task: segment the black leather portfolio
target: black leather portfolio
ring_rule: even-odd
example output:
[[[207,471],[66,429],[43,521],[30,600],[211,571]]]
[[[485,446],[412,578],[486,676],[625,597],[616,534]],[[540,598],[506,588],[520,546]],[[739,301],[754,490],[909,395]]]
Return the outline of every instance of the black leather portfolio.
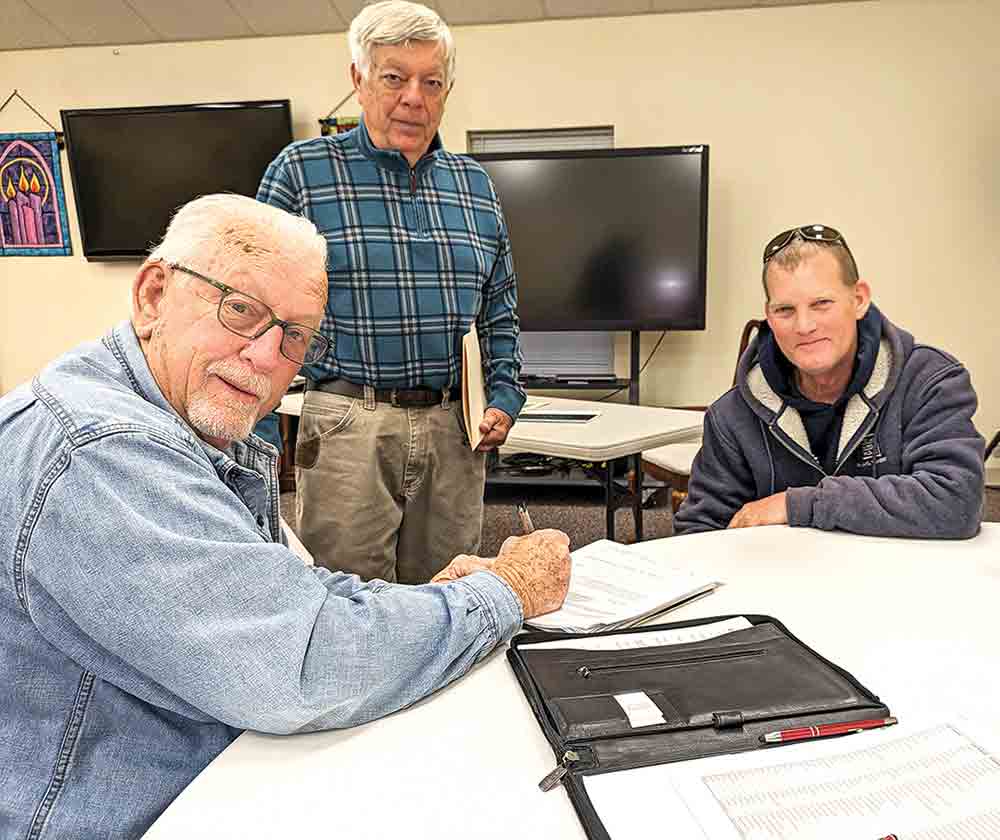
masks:
[[[586,776],[718,754],[779,747],[761,742],[764,734],[796,728],[889,717],[889,708],[845,670],[826,659],[791,634],[779,621],[766,615],[723,616],[586,635],[540,632],[520,634],[513,639],[507,657],[558,761],[556,769],[539,784],[545,790],[563,783],[591,840],[608,840],[608,835],[588,797],[581,779]],[[678,632],[686,639],[708,634],[708,626],[726,621],[744,626],[717,636],[675,643]],[[573,648],[572,643],[590,644],[614,635],[617,645],[611,649]]]

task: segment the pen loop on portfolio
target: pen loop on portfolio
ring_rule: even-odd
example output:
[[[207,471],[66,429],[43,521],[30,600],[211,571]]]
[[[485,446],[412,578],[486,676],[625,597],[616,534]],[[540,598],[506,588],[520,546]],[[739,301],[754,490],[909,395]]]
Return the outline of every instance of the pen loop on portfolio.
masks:
[[[849,734],[865,730],[885,727],[897,724],[897,719],[893,717],[875,719],[851,721],[788,729],[759,735],[760,743],[779,743]]]

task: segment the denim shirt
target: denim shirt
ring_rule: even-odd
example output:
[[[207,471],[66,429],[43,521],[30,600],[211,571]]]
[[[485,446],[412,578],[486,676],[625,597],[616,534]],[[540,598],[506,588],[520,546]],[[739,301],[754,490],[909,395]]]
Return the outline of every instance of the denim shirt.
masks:
[[[484,571],[445,585],[399,586],[306,566],[285,546],[278,521],[276,452],[253,436],[224,453],[201,441],[165,400],[152,376],[131,325],[124,321],[100,341],[76,349],[0,400],[0,450],[6,453],[0,489],[0,838],[119,838],[139,836],[190,781],[244,729],[283,734],[356,725],[405,707],[453,680],[520,627],[521,605],[506,583]]]

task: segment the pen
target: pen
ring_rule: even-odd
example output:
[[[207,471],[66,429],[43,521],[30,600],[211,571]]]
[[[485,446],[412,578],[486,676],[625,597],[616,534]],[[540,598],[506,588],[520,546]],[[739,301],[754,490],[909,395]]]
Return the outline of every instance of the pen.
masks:
[[[777,743],[847,734],[864,730],[884,727],[894,725],[899,721],[894,717],[854,721],[840,723],[822,724],[817,726],[793,728],[764,734],[758,737],[761,743]]]
[[[524,534],[529,534],[533,532],[534,528],[526,506],[523,502],[517,504],[516,508],[522,530]]]

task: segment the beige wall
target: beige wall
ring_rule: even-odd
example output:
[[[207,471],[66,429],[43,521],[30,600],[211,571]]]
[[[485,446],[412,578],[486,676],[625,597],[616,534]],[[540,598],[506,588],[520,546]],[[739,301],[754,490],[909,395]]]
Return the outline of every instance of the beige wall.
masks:
[[[760,247],[771,234],[792,224],[823,220],[844,230],[883,311],[925,341],[943,346],[967,363],[981,397],[978,425],[987,436],[1000,426],[1000,375],[997,363],[997,311],[1000,149],[1000,2],[884,0],[875,2],[459,28],[459,77],[442,130],[447,147],[463,151],[467,130],[613,123],[618,146],[708,143],[711,147],[708,330],[668,335],[643,377],[644,403],[695,404],[708,401],[728,387],[741,323],[761,311],[758,271]],[[292,98],[296,137],[315,136],[318,119],[349,89],[344,35],[148,46],[0,53],[0,75],[54,121],[60,108],[132,105],[279,97]],[[28,377],[54,355],[126,314],[132,266],[84,262],[77,257],[0,259],[0,387],[7,388]],[[0,131],[42,128],[27,111],[14,104],[0,115]],[[658,337],[651,333],[643,338],[643,359]],[[620,337],[620,366],[627,364],[627,342]]]

